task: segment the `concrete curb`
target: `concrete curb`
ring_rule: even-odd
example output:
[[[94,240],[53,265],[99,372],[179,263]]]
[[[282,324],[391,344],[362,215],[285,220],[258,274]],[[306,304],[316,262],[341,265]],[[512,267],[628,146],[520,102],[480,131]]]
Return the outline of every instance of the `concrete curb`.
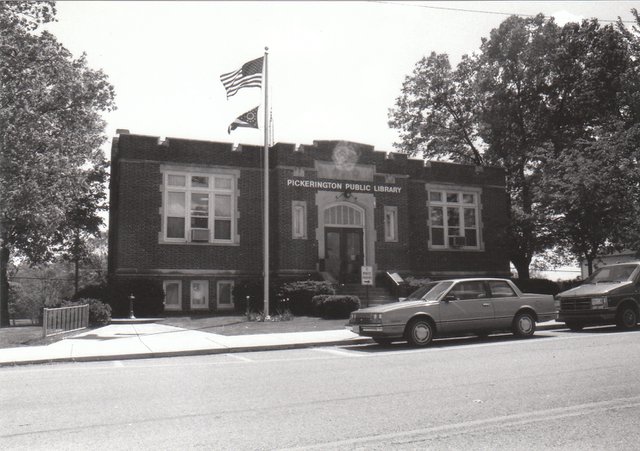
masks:
[[[366,337],[355,337],[347,339],[324,341],[315,341],[299,343],[293,342],[279,344],[238,346],[203,349],[191,349],[176,351],[169,351],[147,352],[127,354],[110,354],[89,356],[45,358],[20,361],[0,362],[0,367],[21,366],[35,364],[70,363],[75,362],[95,362],[121,360],[129,360],[155,358],[164,358],[184,356],[191,356],[255,352],[275,350],[298,349],[328,346],[335,346],[356,345],[373,343],[373,339]],[[565,329],[567,325],[555,321],[538,324],[537,330],[548,330]]]
[[[344,340],[324,341],[300,343],[286,343],[274,345],[263,345],[243,346],[224,348],[200,349],[190,350],[150,352],[130,354],[119,354],[73,357],[50,358],[8,362],[0,362],[0,367],[22,366],[26,365],[37,364],[67,363],[80,362],[95,362],[121,360],[132,360],[141,359],[207,355],[240,353],[247,352],[255,352],[275,350],[298,349],[328,346],[353,345],[372,343],[372,339],[364,337]]]

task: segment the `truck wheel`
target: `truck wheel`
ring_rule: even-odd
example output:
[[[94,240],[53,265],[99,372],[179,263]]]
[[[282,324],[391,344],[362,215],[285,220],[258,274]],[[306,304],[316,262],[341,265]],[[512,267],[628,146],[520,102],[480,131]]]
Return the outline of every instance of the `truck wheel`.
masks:
[[[409,343],[414,346],[418,346],[422,347],[430,344],[433,338],[433,334],[434,330],[433,326],[429,320],[421,318],[418,318],[411,321],[408,325],[406,331],[406,337]]]
[[[570,330],[575,331],[580,331],[583,329],[584,325],[578,322],[569,321],[564,323],[566,324],[566,325]]]
[[[529,337],[533,335],[535,331],[536,327],[536,323],[534,318],[532,314],[528,312],[521,312],[516,315],[513,322],[513,335],[520,337]]]
[[[627,304],[622,306],[618,313],[616,317],[616,324],[619,329],[626,330],[634,329],[637,325],[638,319],[638,315],[634,308],[631,305]]]

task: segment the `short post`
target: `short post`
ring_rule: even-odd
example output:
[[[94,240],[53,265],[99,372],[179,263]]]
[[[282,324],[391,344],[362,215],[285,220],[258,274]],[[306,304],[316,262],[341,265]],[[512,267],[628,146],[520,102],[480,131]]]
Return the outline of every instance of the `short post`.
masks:
[[[133,308],[133,301],[135,300],[135,296],[131,293],[128,298],[129,300],[129,319],[136,319],[134,315]]]

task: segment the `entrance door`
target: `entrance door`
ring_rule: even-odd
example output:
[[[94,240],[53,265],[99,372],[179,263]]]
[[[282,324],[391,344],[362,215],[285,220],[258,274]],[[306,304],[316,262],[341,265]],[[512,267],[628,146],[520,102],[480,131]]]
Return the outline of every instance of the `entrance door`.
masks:
[[[360,283],[360,269],[364,262],[363,247],[363,231],[359,228],[343,228],[325,227],[325,270],[335,277],[341,283]]]

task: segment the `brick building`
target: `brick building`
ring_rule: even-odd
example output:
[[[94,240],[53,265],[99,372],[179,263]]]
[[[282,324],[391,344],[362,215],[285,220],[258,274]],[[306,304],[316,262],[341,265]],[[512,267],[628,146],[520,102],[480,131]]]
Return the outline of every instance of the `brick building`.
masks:
[[[505,236],[508,212],[504,175],[502,169],[408,159],[405,154],[379,152],[367,145],[341,141],[316,141],[311,145],[275,144],[270,150],[270,268],[272,276],[296,278],[319,277],[344,284],[359,283],[361,265],[372,266],[378,284],[387,272],[435,278],[478,275],[509,276],[509,264]],[[233,308],[233,285],[244,279],[262,279],[262,158],[263,147],[158,137],[122,133],[113,139],[111,164],[109,248],[109,275],[113,278],[140,277],[161,279],[166,293],[165,310],[189,311],[200,310],[220,311]]]

